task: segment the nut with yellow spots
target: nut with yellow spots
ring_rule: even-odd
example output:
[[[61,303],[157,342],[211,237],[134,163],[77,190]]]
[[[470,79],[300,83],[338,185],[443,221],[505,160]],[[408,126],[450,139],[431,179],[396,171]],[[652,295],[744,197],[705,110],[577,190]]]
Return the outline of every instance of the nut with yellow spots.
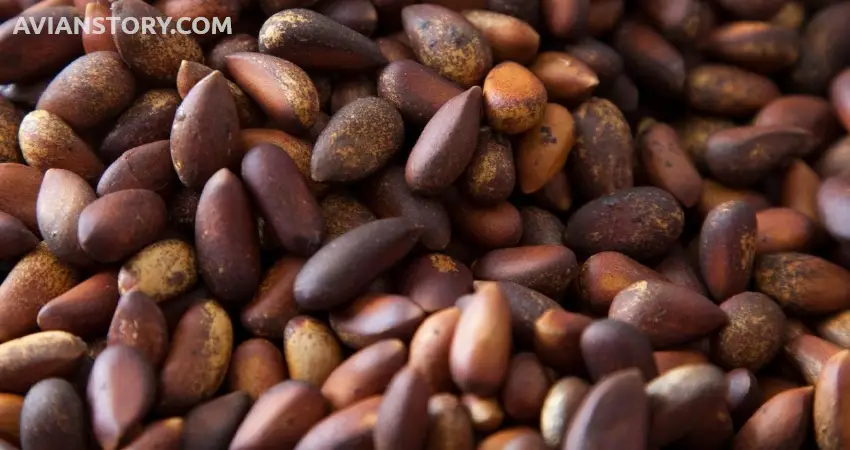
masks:
[[[547,94],[545,86],[533,73],[524,67],[514,62],[505,62],[498,65],[491,70],[484,81],[483,89],[484,101],[490,125],[496,130],[509,134],[519,134],[528,130],[540,121],[544,114],[547,100]]]

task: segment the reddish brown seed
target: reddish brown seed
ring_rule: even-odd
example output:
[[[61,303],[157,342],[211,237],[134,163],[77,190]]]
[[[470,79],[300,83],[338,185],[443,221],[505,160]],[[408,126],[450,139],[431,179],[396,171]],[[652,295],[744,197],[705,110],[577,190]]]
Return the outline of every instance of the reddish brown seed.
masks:
[[[778,97],[780,93],[774,82],[767,78],[732,66],[712,64],[706,64],[697,67],[689,72],[686,87],[687,98],[691,106],[707,113],[738,117],[745,117],[754,113]]]
[[[238,85],[257,102],[270,118],[286,132],[300,134],[312,127],[315,122],[319,109],[318,93],[311,79],[301,68],[286,60],[258,53],[234,53],[226,57],[227,69]]]
[[[416,58],[411,48],[401,41],[393,36],[387,36],[375,39],[376,44],[378,45],[384,57],[391,63],[398,61],[408,60],[413,63]]]
[[[177,91],[173,89],[154,89],[141,94],[117,119],[111,130],[104,139],[98,153],[107,162],[115,161],[126,151],[142,145],[162,140],[168,140],[170,135],[177,109],[182,100]]]
[[[334,409],[343,409],[371,396],[382,394],[392,378],[405,364],[408,354],[405,344],[397,339],[388,339],[376,343],[359,351],[340,364],[328,377],[322,387],[322,392]]]
[[[686,153],[682,150],[678,136],[675,130],[667,124],[659,123],[653,123],[639,136],[638,141],[641,162],[650,182],[655,186],[662,188],[673,194],[685,207],[693,207],[698,202],[702,188],[702,178]]]
[[[746,203],[738,201],[723,203],[712,210],[705,218],[699,238],[699,260],[703,278],[714,299],[720,301],[745,290],[752,274],[756,250],[757,225],[755,211]]]
[[[22,154],[28,165],[43,172],[53,168],[64,169],[79,175],[91,184],[95,183],[104,170],[103,164],[87,143],[66,123],[58,116],[48,111],[42,110],[35,110],[24,117],[21,123],[18,136]]]
[[[172,164],[169,140],[162,140],[139,146],[129,150],[107,168],[97,184],[97,194],[103,196],[120,190],[137,189],[145,189],[157,192],[162,195],[169,195],[171,190],[178,182]]]
[[[296,278],[294,289],[296,301],[300,307],[312,310],[323,310],[344,305],[358,295],[379,275],[406,255],[419,239],[421,230],[402,218],[394,218],[375,221],[361,226],[343,235],[324,247],[309,260]]]
[[[587,198],[591,199],[633,186],[632,162],[633,148],[631,130],[622,113],[614,104],[607,100],[598,98],[591,98],[580,105],[573,114],[575,120],[576,144],[568,161],[569,178]]]
[[[609,314],[610,318],[626,322],[634,326],[646,334],[655,349],[688,343],[706,335],[729,323],[725,313],[708,299],[688,289],[664,282],[654,281],[640,281],[621,291],[614,299]]]
[[[165,319],[161,310],[150,298],[140,292],[131,292],[122,296],[117,305],[107,336],[108,345],[119,345],[131,347],[140,352],[153,367],[158,367],[165,357],[168,349],[168,331]]]
[[[681,367],[670,371],[649,383],[645,388],[649,399],[652,418],[650,429],[650,442],[656,445],[666,445],[684,436],[699,423],[702,417],[706,417],[720,405],[724,405],[727,386],[724,374],[720,369],[708,364],[701,364]]]
[[[789,162],[792,158],[808,153],[812,143],[811,134],[801,128],[780,126],[753,126],[732,128],[716,132],[708,139],[705,156],[707,164],[712,174],[720,181],[730,186],[746,187],[755,184],[776,168]]]
[[[227,79],[227,84],[234,101],[241,126],[245,128],[259,125],[264,121],[263,113],[260,108],[237,84]],[[199,63],[184,60],[181,65],[178,73],[177,84],[178,93],[184,99],[193,87],[204,78],[214,72],[214,69]]]
[[[541,14],[548,28],[552,35],[558,38],[567,39],[579,37],[585,33],[588,24],[589,4],[589,0],[567,0],[563,1],[555,0],[541,0]]]
[[[225,36],[212,47],[207,54],[206,61],[208,66],[214,70],[218,70],[230,78],[230,74],[227,68],[226,57],[231,54],[243,52],[253,52],[255,53],[259,51],[257,37],[242,33]]]
[[[740,201],[749,204],[756,212],[770,207],[771,205],[767,198],[759,192],[751,190],[730,188],[710,179],[704,179],[702,191],[698,206],[701,215],[705,216],[718,206],[724,203],[732,201]]]
[[[184,411],[211,397],[220,387],[225,378],[233,349],[233,328],[226,311],[213,300],[207,300],[193,304],[182,316],[172,336],[172,344],[159,377],[161,395],[158,411]]]
[[[284,150],[292,159],[296,164],[301,173],[307,181],[311,191],[315,195],[319,195],[325,192],[327,188],[325,185],[314,181],[310,178],[310,164],[312,148],[311,144],[305,141],[292,136],[282,131],[274,129],[245,129],[240,133],[242,153],[243,155],[258,145],[265,143],[273,144]]]
[[[557,52],[541,52],[529,68],[544,85],[547,91],[550,101],[561,101],[567,104],[574,104],[584,100],[593,92],[600,83],[600,79],[591,67],[578,57],[567,53]]]
[[[92,411],[92,426],[98,442],[102,448],[113,450],[119,448],[123,439],[139,425],[154,403],[156,387],[156,378],[153,368],[143,355],[132,348],[121,345],[107,347],[95,360],[88,383],[87,397]]]
[[[404,341],[408,341],[424,318],[424,311],[407,297],[388,294],[378,294],[372,293],[359,298],[345,308],[331,312],[329,318],[330,325],[342,342],[349,347],[356,349],[360,349],[384,339],[396,338]]]
[[[601,320],[591,324],[581,333],[580,346],[585,366],[592,380],[598,381],[609,375],[624,369],[637,368],[647,382],[654,379],[658,374],[653,357],[652,347],[646,335],[630,324],[613,320]]]
[[[414,192],[426,194],[438,194],[461,176],[476,151],[482,101],[482,92],[480,88],[474,87],[444,103],[428,123],[413,148],[407,161],[405,175],[407,183]]]
[[[124,32],[124,27],[115,27],[114,38],[116,47],[122,58],[134,72],[157,83],[167,83],[175,81],[181,62],[185,60],[203,62],[203,53],[199,45],[193,37],[179,32],[173,20],[167,27],[168,32],[161,34],[138,33],[134,34]],[[135,20],[151,20],[144,18],[166,19],[166,15],[159,12],[156,8],[139,0],[119,0],[111,4],[112,16],[122,21]]]
[[[466,265],[446,255],[434,253],[422,257],[410,263],[403,275],[400,286],[400,292],[407,296],[427,313],[433,312],[453,306],[456,299],[462,295],[471,292],[473,277],[472,273]]]
[[[531,25],[513,16],[492,11],[478,10],[470,10],[463,12],[464,17],[480,30],[492,48],[494,61],[498,62],[508,60],[524,64],[530,62],[537,52],[540,42],[540,36]]]
[[[37,319],[39,328],[44,331],[53,330],[66,331],[77,336],[88,338],[103,336],[108,329],[119,299],[117,272],[113,271],[105,271],[92,276],[66,292],[56,297],[46,304],[39,310]]]
[[[548,99],[545,87],[541,81],[530,71],[520,64],[508,61],[499,64],[490,70],[483,83],[484,105],[489,122],[493,129],[511,135],[524,133],[536,125],[543,116]]]
[[[120,191],[101,197],[84,208],[79,216],[78,237],[82,249],[95,260],[106,263],[121,261],[136,252],[155,241],[166,226],[167,214],[165,203],[159,195],[152,191],[140,189]]]
[[[239,121],[236,107],[225,79],[220,72],[213,72],[195,85],[187,95],[177,110],[171,132],[171,151],[174,167],[182,183],[190,188],[199,189],[220,169],[233,166],[243,156],[239,151]]]
[[[577,278],[579,294],[595,313],[606,315],[611,303],[618,293],[637,281],[667,281],[664,276],[621,253],[615,252],[601,252],[593,255],[585,261]]]
[[[837,176],[825,180],[821,185],[817,195],[818,212],[824,226],[831,236],[837,240],[842,241],[850,240],[850,226],[846,223],[847,219],[847,209],[850,204],[850,176]]]
[[[707,295],[707,291],[698,273],[698,269],[690,257],[681,246],[678,245],[673,247],[667,255],[659,264],[655,266],[655,270],[674,284],[688,288],[702,295]]]
[[[392,62],[383,69],[378,78],[377,91],[379,96],[397,108],[405,120],[420,125],[425,125],[445,103],[464,92],[462,88],[455,83],[443,77],[431,69],[416,62],[412,58]]]
[[[850,311],[843,311],[820,320],[816,325],[816,330],[818,335],[827,340],[843,348],[850,348]]]
[[[58,26],[62,21],[72,25],[83,18],[75,8],[64,6],[54,6],[35,9],[28,9],[17,17],[22,21],[27,21],[26,32],[20,30],[16,32],[15,22],[6,20],[0,31],[0,51],[8,61],[0,71],[0,83],[5,83],[27,81],[55,73],[76,57],[84,53],[80,34],[72,33],[69,29],[63,32],[63,28]],[[49,22],[58,25],[52,33],[34,33],[35,24]],[[24,7],[35,2],[19,2],[17,6]]]
[[[678,367],[694,364],[709,363],[709,361],[705,354],[698,350],[666,350],[653,352],[653,358],[659,374],[663,374]]]
[[[670,95],[678,95],[683,91],[686,79],[686,71],[685,62],[681,53],[660,34],[651,27],[634,22],[627,22],[619,27],[615,39],[615,45],[623,59],[624,64],[630,75],[634,77],[640,83],[661,94]]]
[[[452,449],[463,450],[471,450],[475,448],[472,424],[468,412],[454,395],[445,393],[432,396],[429,401],[428,410],[430,421],[430,430],[426,447],[430,450],[448,450]]]
[[[726,403],[730,413],[737,427],[742,427],[764,403],[764,397],[757,380],[754,374],[748,370],[744,369],[735,369],[726,373],[726,379],[728,387],[726,394]]]
[[[39,99],[36,109],[44,110],[55,114],[72,127],[78,130],[95,126],[115,117],[132,102],[136,89],[133,75],[121,59],[118,54],[111,51],[88,53],[67,66],[49,84]]]
[[[333,89],[331,95],[329,113],[334,115],[343,108],[360,99],[376,96],[376,81],[366,76],[350,76],[337,80],[332,87]]]
[[[404,138],[404,125],[401,114],[388,102],[375,97],[366,97],[353,101],[334,114],[324,131],[318,136],[311,160],[311,175],[314,180],[345,182],[364,178],[382,168],[402,146]]]
[[[490,206],[483,206],[466,201],[451,191],[444,200],[451,216],[454,224],[463,235],[472,243],[486,249],[501,248],[515,246],[522,237],[522,219],[518,210],[512,203],[506,201]]]
[[[403,25],[413,51],[423,64],[435,70],[443,76],[468,89],[483,78],[492,65],[492,52],[489,44],[483,34],[461,15],[442,6],[430,5],[411,5],[404,8],[401,13]]]
[[[648,441],[650,414],[649,400],[644,390],[644,381],[637,369],[629,369],[612,375],[596,384],[588,393],[581,406],[575,414],[564,439],[563,450],[574,450],[602,448],[618,448],[625,442],[643,443]],[[646,444],[635,444],[641,447]]]
[[[291,158],[280,148],[271,144],[261,144],[247,153],[242,161],[242,176],[246,186],[264,219],[270,224],[277,238],[285,248],[304,256],[310,256],[320,247],[323,235],[324,224],[320,208]]]
[[[74,173],[63,169],[48,169],[44,176],[36,205],[36,211],[41,235],[45,237],[45,242],[50,250],[61,260],[77,266],[86,266],[93,262],[91,258],[81,247],[77,232],[80,214],[88,205],[96,200],[97,196],[87,181]]]
[[[379,407],[377,421],[374,431],[374,440],[375,450],[391,450],[403,448],[408,449],[423,448],[425,439],[428,434],[429,425],[428,416],[428,404],[431,393],[427,382],[423,376],[409,365],[401,370],[391,381]]]
[[[85,407],[72,385],[67,381],[56,378],[50,378],[39,382],[28,391],[21,409],[21,447],[25,449],[44,450],[59,448],[86,448],[86,432]]]
[[[35,249],[40,240],[19,220],[13,216],[4,212],[0,212],[0,260],[15,260]]]
[[[293,450],[320,450],[332,448],[341,448],[364,449],[373,447],[373,433],[378,420],[378,413],[382,400],[382,396],[371,396],[351,405],[332,414],[311,428],[298,443]]]
[[[834,355],[842,351],[842,348],[820,338],[807,334],[802,334],[795,337],[788,337],[784,349],[786,355],[808,384],[815,385],[819,375],[827,361]]]
[[[580,339],[584,331],[593,322],[590,317],[565,311],[557,308],[545,310],[533,323],[533,341],[534,351],[544,364],[564,372],[571,372],[579,369],[585,362],[582,357],[580,345]]]
[[[605,251],[617,251],[637,259],[647,259],[659,256],[666,252],[682,233],[684,222],[684,213],[676,200],[669,192],[653,187],[636,187],[600,197],[584,205],[570,217],[565,230],[565,244],[579,254],[590,255]]]
[[[304,382],[289,380],[276,385],[264,393],[253,405],[230,443],[232,450],[246,450],[267,447],[290,449],[316,424],[326,415],[327,409],[324,399],[318,389]]]
[[[297,316],[287,322],[283,332],[284,341],[283,345],[286,364],[291,379],[306,382],[317,388],[321,387],[330,375],[340,364],[343,360],[342,350],[339,342],[331,330],[323,323],[314,318],[307,316]]]
[[[586,65],[599,78],[599,84],[611,84],[623,71],[623,62],[621,56],[612,48],[607,44],[601,41],[590,38],[586,38],[565,47],[565,52]]]
[[[803,214],[815,225],[821,225],[821,220],[818,212],[817,201],[817,197],[821,182],[816,172],[807,164],[803,160],[795,159],[788,167],[784,175],[782,184],[781,201],[781,205],[795,210]]]
[[[251,201],[243,184],[233,173],[226,169],[218,171],[206,184],[200,198],[195,226],[195,237],[198,260],[201,275],[211,291],[224,301],[233,302],[247,302],[254,294],[260,282],[260,251],[254,215],[251,209]]]
[[[540,430],[545,443],[552,448],[559,448],[563,441],[568,427],[571,421],[591,387],[588,383],[577,377],[567,377],[558,381],[550,388],[540,412]]]
[[[231,359],[228,377],[228,386],[231,391],[241,391],[247,394],[254,402],[266,391],[286,378],[287,374],[283,356],[280,350],[268,340],[255,338],[243,342],[234,349]]]
[[[374,31],[378,22],[378,12],[370,0],[327,0],[317,5],[317,11],[326,16],[366,36],[370,36]]]
[[[777,448],[801,448],[805,441],[811,421],[811,410],[813,398],[813,387],[802,387],[781,393],[764,403],[741,428],[735,438],[732,448],[736,450],[753,450]]]
[[[565,292],[570,283],[577,273],[578,268],[574,253],[566,247],[554,245],[541,246],[520,247],[496,250],[487,253],[477,260],[472,267],[475,278],[479,280],[506,281],[511,281],[538,291],[550,297],[555,297]]]
[[[785,316],[780,307],[771,299],[765,295],[752,292],[745,292],[733,296],[719,305],[720,309],[724,311],[729,319],[729,324],[720,329],[713,342],[712,349],[716,360],[721,365],[728,368],[745,368],[755,372],[772,360],[782,347],[785,327]]]
[[[449,363],[453,381],[465,392],[486,396],[495,394],[503,382],[509,363],[511,332],[511,317],[510,308],[498,283],[482,283],[467,306],[463,310],[452,340]]]
[[[278,339],[283,337],[283,330],[287,322],[299,313],[293,295],[293,287],[295,278],[305,262],[302,258],[284,257],[279,260],[264,274],[254,299],[241,310],[241,324],[255,336]]]
[[[296,8],[283,10],[266,20],[259,32],[259,48],[261,52],[284,59],[306,70],[339,70],[352,71],[376,68],[387,63],[376,43],[359,33],[319,13],[301,8],[297,4]]]
[[[576,141],[573,117],[566,108],[550,102],[545,107],[540,120],[535,120],[536,124],[523,135],[518,147],[516,163],[520,188],[525,193],[531,193],[543,189],[557,174],[561,172]]]
[[[815,435],[819,448],[826,449],[837,449],[844,448],[850,441],[850,434],[844,425],[848,412],[848,391],[847,384],[850,379],[849,373],[850,367],[850,352],[845,350],[830,358],[823,368],[817,380],[814,391],[813,414]]]
[[[769,103],[760,111],[753,120],[753,124],[757,126],[792,126],[801,128],[811,133],[812,149],[822,150],[828,146],[839,136],[840,126],[832,106],[828,101],[820,97],[804,95],[785,95]]]
[[[769,376],[761,375],[757,377],[759,385],[763,392],[764,396],[766,402],[781,393],[786,391],[800,387],[800,384],[789,380],[785,378],[781,378],[776,376]]]
[[[705,45],[708,52],[725,61],[760,72],[774,72],[793,65],[799,56],[799,34],[794,30],[789,29],[763,22],[733,22],[714,29],[708,38]]]
[[[594,0],[589,3],[588,8],[588,25],[587,30],[589,35],[594,36],[599,36],[605,34],[616,26],[619,22],[623,14],[625,4],[624,0]]]
[[[19,445],[20,427],[20,414],[24,399],[23,396],[12,394],[0,394],[0,440],[8,441],[7,448],[12,448],[11,444]]]
[[[421,373],[433,392],[446,392],[451,390],[452,383],[449,365],[449,355],[451,343],[461,312],[459,308],[453,307],[435,313],[424,320],[415,333],[410,343],[409,365]]]
[[[563,237],[564,225],[559,218],[550,212],[540,208],[532,206],[528,206],[520,210],[523,222],[523,237],[519,244],[524,246],[545,245],[560,245],[563,241]]]
[[[806,215],[791,208],[770,208],[756,213],[757,225],[756,254],[796,251],[805,252],[811,247],[817,231],[814,224]]]
[[[478,450],[496,450],[508,448],[519,448],[531,450],[545,450],[547,447],[539,433],[535,430],[529,427],[515,427],[505,429],[491,435],[480,444]]]
[[[191,410],[185,417],[182,446],[187,449],[201,449],[212,448],[224,442],[230,442],[251,406],[251,398],[244,392],[238,391],[224,395],[200,405]]]
[[[530,421],[537,418],[543,405],[551,383],[543,365],[533,353],[519,353],[513,357],[510,363],[501,392],[501,400],[507,414],[514,419],[522,421]]]
[[[17,262],[0,285],[0,343],[24,336],[37,330],[38,311],[51,300],[65,293],[77,284],[77,274],[73,269],[60,261],[42,242],[33,250]]]
[[[390,166],[380,174],[363,184],[362,189],[364,203],[379,217],[401,217],[422,230],[421,242],[427,248],[433,250],[442,250],[447,246],[451,238],[451,223],[446,209],[437,199],[420,196],[411,191],[406,182],[403,168],[396,166]]]
[[[184,425],[184,419],[176,417],[165,419],[154,422],[146,426],[134,440],[122,450],[144,450],[154,448],[160,450],[177,450],[181,448],[182,436]]]
[[[34,385],[42,380],[54,377],[70,377],[79,366],[88,348],[83,340],[66,332],[58,331],[45,331],[30,334],[18,339],[10,340],[0,344],[0,384],[7,393],[23,394]]]
[[[764,255],[757,257],[754,273],[755,284],[758,290],[770,296],[788,310],[810,313],[833,313],[850,307],[850,273],[841,267],[815,256],[791,252]]]

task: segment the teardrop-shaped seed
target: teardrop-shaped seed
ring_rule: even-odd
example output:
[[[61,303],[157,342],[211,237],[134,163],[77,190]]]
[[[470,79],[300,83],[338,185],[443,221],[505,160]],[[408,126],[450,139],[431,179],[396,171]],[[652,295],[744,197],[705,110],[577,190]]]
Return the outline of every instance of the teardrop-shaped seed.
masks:
[[[99,154],[107,163],[117,160],[124,152],[142,145],[162,140],[168,140],[177,109],[182,100],[177,91],[173,89],[153,89],[142,94],[119,116],[111,130],[104,139],[100,147]]]
[[[181,448],[187,450],[223,449],[230,443],[242,421],[251,406],[251,399],[245,392],[237,391],[219,397],[202,404],[193,409],[185,417]]]
[[[168,352],[168,330],[165,318],[160,308],[151,299],[141,292],[135,291],[123,295],[119,301],[112,320],[107,336],[108,346],[119,345],[133,348],[145,357],[152,367],[158,368]]]
[[[84,404],[69,382],[61,379],[51,378],[38,383],[27,392],[21,412],[21,441],[23,449],[42,450],[48,450],[62,448],[85,449],[87,436]]]
[[[147,246],[141,250],[121,267],[118,278],[118,287],[121,294],[126,294],[134,290],[138,290],[158,302],[168,300],[183,294],[194,286],[198,277],[197,263],[194,249],[189,243],[179,239],[166,239]]]
[[[55,73],[73,59],[83,53],[82,41],[79,34],[70,32],[72,28],[65,29],[57,26],[63,21],[72,25],[82,18],[78,10],[65,3],[58,3],[62,6],[51,6],[34,9],[28,9],[20,14],[16,20],[6,20],[0,28],[0,52],[3,56],[3,63],[0,68],[0,83],[24,82]],[[35,25],[48,23],[56,24],[57,28],[53,28],[51,32],[35,32]],[[17,2],[21,7],[32,5],[34,2]],[[15,27],[17,23],[27,24],[22,31]]]
[[[61,260],[73,265],[84,266],[91,264],[93,260],[81,247],[77,232],[80,215],[87,206],[96,200],[97,196],[88,182],[73,172],[61,169],[49,169],[45,174],[38,196],[36,208],[40,231],[49,249]]]
[[[468,165],[477,148],[478,132],[481,117],[480,112],[482,104],[482,91],[478,86],[472,88],[446,102],[428,123],[411,151],[406,167],[406,182],[414,192],[426,194],[438,194],[461,176]]]
[[[142,354],[130,347],[117,345],[107,347],[95,360],[89,380],[87,394],[92,413],[92,426],[98,442],[102,448],[112,450],[117,449],[124,438],[135,426],[139,425],[154,403],[156,390],[156,378],[152,367]]]
[[[393,218],[375,221],[354,229],[326,245],[309,260],[296,278],[294,290],[296,300],[301,307],[312,310],[324,310],[343,305],[361,292],[379,275],[406,255],[418,241],[421,231],[404,219]]]
[[[66,331],[81,337],[92,338],[103,336],[108,328],[119,300],[117,274],[113,269],[96,274],[48,302],[39,311],[37,319],[40,330],[59,330]]]
[[[297,134],[302,134],[313,126],[317,118],[319,110],[319,100],[317,91],[310,77],[299,67],[287,60],[259,53],[240,53],[229,54],[226,58],[227,69],[238,85],[257,102],[270,118],[285,131]]]
[[[42,380],[53,377],[67,377],[73,374],[79,365],[85,354],[87,347],[83,340],[66,332],[58,331],[45,331],[32,334],[0,344],[0,384],[6,392],[23,394],[35,384]]]
[[[271,16],[263,25],[259,33],[259,47],[261,52],[285,59],[307,70],[362,70],[374,68],[386,64],[386,60],[375,43],[359,33],[325,16],[313,11],[296,7],[292,9],[287,9]]]
[[[150,33],[144,32],[126,33],[123,26],[115,26],[114,40],[120,55],[132,70],[143,77],[162,84],[172,83],[176,80],[180,65],[183,60],[203,62],[203,52],[196,40],[190,35],[178,32],[176,21],[171,21],[168,25],[165,33]],[[154,19],[162,24],[168,17],[153,6],[139,0],[119,0],[111,4],[112,17],[120,19],[119,23]]]
[[[102,197],[87,206],[80,215],[78,229],[78,238],[83,250],[96,260],[105,263],[119,262],[155,241],[166,226],[167,212],[165,203],[159,195],[152,191],[140,189],[119,191]]]
[[[318,139],[314,148],[311,163],[311,173],[314,180],[346,182],[362,179],[383,167],[402,146],[404,139],[404,125],[401,115],[389,102],[375,97],[367,97],[353,101],[335,113]]]
[[[249,128],[261,125],[265,118],[260,108],[250,96],[237,84],[227,79],[227,84],[235,104],[241,128]],[[178,73],[177,84],[178,92],[181,98],[185,98],[193,87],[205,77],[214,72],[214,69],[197,62],[183,60]],[[224,74],[230,73],[219,69]]]
[[[66,123],[59,116],[44,110],[35,110],[25,116],[21,123],[19,131],[19,142],[25,161],[32,167],[44,172],[51,168],[56,168],[68,170],[82,177],[92,185],[96,182],[104,170],[104,166],[87,143]]]
[[[194,86],[178,108],[171,131],[171,152],[175,169],[182,183],[190,188],[199,189],[220,169],[230,167],[237,163],[242,155],[239,149],[239,121],[236,107],[225,79],[220,72],[213,72]]]

